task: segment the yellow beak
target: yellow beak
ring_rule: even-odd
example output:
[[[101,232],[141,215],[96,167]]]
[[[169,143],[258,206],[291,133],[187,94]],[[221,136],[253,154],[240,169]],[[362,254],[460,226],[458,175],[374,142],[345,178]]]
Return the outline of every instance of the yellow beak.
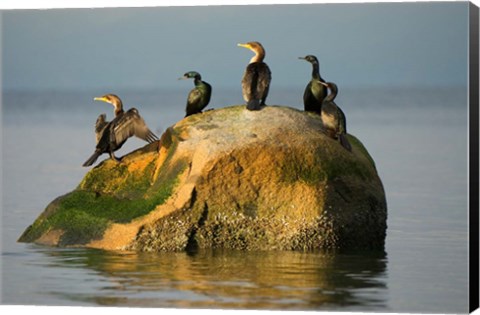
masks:
[[[249,49],[251,48],[250,45],[246,44],[238,43],[240,44],[236,44],[239,46],[242,47]]]
[[[94,100],[96,101],[100,101],[107,102],[107,99],[104,97],[95,97]]]

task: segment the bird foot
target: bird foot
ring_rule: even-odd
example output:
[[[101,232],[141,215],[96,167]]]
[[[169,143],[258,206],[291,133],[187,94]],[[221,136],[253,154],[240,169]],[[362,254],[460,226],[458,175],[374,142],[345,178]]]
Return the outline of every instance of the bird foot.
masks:
[[[111,159],[117,162],[118,163],[119,163],[123,160],[121,158],[117,158],[117,157],[113,155],[112,154]]]

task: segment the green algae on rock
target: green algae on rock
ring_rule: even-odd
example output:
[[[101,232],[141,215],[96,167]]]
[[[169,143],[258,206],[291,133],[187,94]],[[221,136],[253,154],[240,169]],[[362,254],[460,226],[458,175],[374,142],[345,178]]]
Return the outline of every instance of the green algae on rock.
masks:
[[[245,106],[232,106],[187,117],[168,129],[160,141],[128,154],[121,163],[106,160],[87,174],[76,190],[55,200],[24,233],[18,241],[64,246],[72,245],[109,249],[123,249],[149,251],[176,251],[197,248],[229,248],[247,250],[301,250],[351,248],[368,249],[383,249],[386,231],[387,212],[384,191],[373,160],[359,140],[348,134],[353,152],[348,152],[337,142],[326,136],[319,116],[286,107],[270,106],[255,112],[245,110]]]

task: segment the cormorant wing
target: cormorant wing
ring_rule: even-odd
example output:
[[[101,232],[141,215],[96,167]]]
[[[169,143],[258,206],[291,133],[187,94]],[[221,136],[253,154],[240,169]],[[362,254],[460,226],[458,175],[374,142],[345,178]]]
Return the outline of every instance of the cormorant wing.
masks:
[[[270,70],[267,65],[263,62],[256,62],[254,63],[250,63],[246,68],[242,82],[242,89],[244,98],[246,101],[251,100],[264,100],[267,96],[271,79],[271,74]]]
[[[99,115],[96,121],[95,125],[96,143],[98,143],[103,134],[104,127],[105,128],[108,124],[110,122],[106,121],[106,114],[102,113],[104,114]]]
[[[310,104],[313,97],[312,91],[311,90],[312,82],[310,81],[307,85],[304,92],[303,98],[305,107],[309,107]]]
[[[191,90],[188,96],[187,102],[187,106],[186,111],[187,111],[187,115],[192,112],[196,112],[198,107],[199,102],[200,103],[202,96],[202,94],[200,90],[196,88],[195,88]]]
[[[346,121],[346,117],[342,109],[337,105],[339,119],[340,125],[340,129],[342,133],[347,133]]]
[[[147,127],[145,122],[136,109],[132,108],[120,117],[119,116],[117,121],[111,123],[114,123],[113,130],[110,135],[110,140],[118,145],[124,142],[130,137],[135,136],[150,143],[158,140],[157,136]]]
[[[204,81],[203,80],[203,84],[205,95],[205,107],[209,104],[211,97],[212,92],[212,88],[210,84]]]
[[[258,95],[262,101],[263,102],[264,102],[268,94],[271,80],[271,72],[267,64],[263,62],[259,65],[258,74],[257,90]]]

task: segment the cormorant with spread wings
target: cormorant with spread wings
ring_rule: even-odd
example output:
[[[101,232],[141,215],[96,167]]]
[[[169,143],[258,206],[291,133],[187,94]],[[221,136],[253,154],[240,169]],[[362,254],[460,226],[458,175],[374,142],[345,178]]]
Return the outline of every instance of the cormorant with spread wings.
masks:
[[[158,138],[148,127],[136,108],[132,108],[124,112],[122,102],[119,97],[113,94],[108,94],[103,96],[94,98],[94,100],[101,101],[112,104],[114,107],[115,118],[111,122],[106,121],[106,115],[102,114],[98,117],[95,126],[96,140],[97,142],[95,151],[91,157],[82,165],[86,167],[90,166],[104,153],[108,153],[113,160],[120,161],[113,153],[121,148],[128,138],[135,136],[150,143],[158,140]]]

